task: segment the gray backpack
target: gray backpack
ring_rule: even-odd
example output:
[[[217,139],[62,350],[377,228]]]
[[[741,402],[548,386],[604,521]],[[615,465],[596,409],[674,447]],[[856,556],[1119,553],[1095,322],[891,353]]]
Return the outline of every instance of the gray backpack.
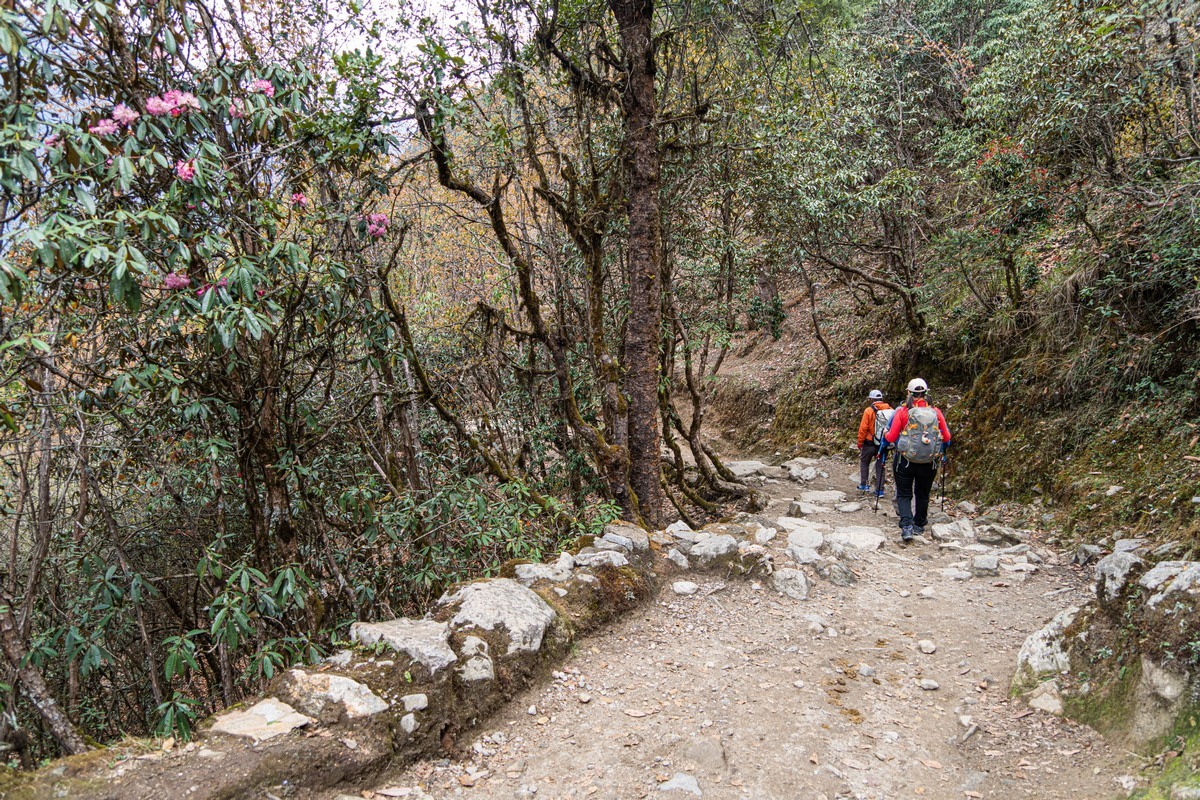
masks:
[[[909,409],[907,425],[897,441],[897,452],[912,463],[926,464],[933,462],[940,452],[942,438],[936,410],[928,406],[920,406]]]

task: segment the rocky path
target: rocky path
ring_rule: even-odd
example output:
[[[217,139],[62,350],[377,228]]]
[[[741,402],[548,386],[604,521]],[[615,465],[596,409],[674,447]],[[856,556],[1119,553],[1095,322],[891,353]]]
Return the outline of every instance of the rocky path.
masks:
[[[322,800],[395,797],[558,798],[866,798],[1115,798],[1134,763],[1090,730],[1009,699],[1008,687],[1022,641],[1062,608],[1090,595],[1089,577],[1033,537],[1028,547],[927,540],[902,548],[892,514],[872,514],[869,505],[856,511],[809,506],[804,521],[833,532],[846,526],[879,527],[888,538],[880,548],[838,547],[840,568],[813,582],[808,599],[801,601],[775,590],[772,579],[686,572],[664,561],[656,601],[597,636],[582,641],[560,670],[521,695],[482,727],[474,740],[456,742],[460,755],[383,774],[370,786],[316,795]],[[760,518],[785,518],[802,491],[845,491],[850,462],[830,459],[810,464],[809,482],[796,482],[768,468],[763,489],[773,500]],[[793,566],[784,522],[767,546],[778,568]]]

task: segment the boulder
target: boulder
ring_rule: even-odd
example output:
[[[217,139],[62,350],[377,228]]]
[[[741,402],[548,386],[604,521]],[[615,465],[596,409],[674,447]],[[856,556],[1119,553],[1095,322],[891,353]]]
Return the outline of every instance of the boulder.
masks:
[[[1157,740],[1171,732],[1176,726],[1176,720],[1188,695],[1189,673],[1167,668],[1143,654],[1140,660],[1140,677],[1132,699],[1132,733],[1136,741],[1148,741]]]
[[[788,547],[802,547],[814,549],[819,549],[824,545],[825,541],[824,534],[820,531],[811,527],[793,527],[789,530],[787,538]]]
[[[1019,544],[1025,541],[1026,537],[1024,532],[998,524],[983,524],[975,527],[975,540],[983,544],[992,545],[1008,545]]]
[[[1114,542],[1112,549],[1114,553],[1130,552],[1134,552],[1140,549],[1146,544],[1148,540],[1143,538],[1130,538],[1128,539],[1120,539]]]
[[[732,535],[722,534],[706,538],[693,545],[688,555],[691,561],[700,569],[713,569],[726,566],[738,557],[738,542]]]
[[[649,549],[649,537],[646,531],[634,525],[622,522],[610,524],[605,526],[602,538],[621,543],[635,553],[643,553]]]
[[[841,562],[835,561],[823,563],[817,567],[818,574],[823,578],[838,586],[847,587],[852,585],[858,581],[857,575],[851,569]]]
[[[580,554],[575,556],[576,566],[592,568],[603,566],[623,567],[629,564],[628,558],[622,553],[611,551],[603,551],[587,554]]]
[[[824,560],[820,554],[814,549],[806,547],[800,547],[789,545],[786,551],[788,557],[798,565],[816,564],[820,563]]]
[[[667,559],[682,569],[686,570],[690,568],[690,564],[688,558],[675,548],[671,548],[666,555]]]
[[[1119,551],[1106,556],[1096,564],[1094,586],[1097,597],[1103,602],[1111,602],[1119,596],[1129,581],[1131,573],[1143,566],[1145,562],[1128,551]]]
[[[1065,630],[1075,621],[1080,609],[1076,607],[1070,607],[1060,612],[1042,628],[1027,637],[1018,655],[1017,668],[1012,681],[1013,691],[1019,693],[1032,689],[1048,678],[1054,678],[1070,669],[1070,659],[1064,647]]]
[[[995,576],[999,574],[999,560],[997,556],[993,555],[980,555],[973,557],[971,565],[971,572],[976,576]]]
[[[862,510],[864,506],[861,502],[853,501],[851,502],[842,503],[835,506],[835,510],[841,513],[855,513]]]
[[[872,551],[876,550],[884,544],[886,537],[881,529],[867,526],[847,526],[836,528],[824,538],[829,543],[859,550]]]
[[[528,588],[513,580],[500,578],[468,584],[438,600],[439,609],[450,616],[450,626],[457,631],[479,630],[490,631],[504,630],[508,638],[508,655],[535,652],[540,649],[544,636],[556,620],[556,613],[541,597]]]
[[[771,527],[759,528],[754,534],[755,543],[762,545],[768,544],[777,536],[778,532],[777,528]]]
[[[343,710],[348,719],[371,716],[390,709],[389,703],[378,696],[366,685],[341,675],[325,673],[314,673],[301,669],[291,669],[284,673],[276,690],[282,700],[297,710],[313,717],[335,722]]]
[[[799,569],[783,568],[774,571],[771,577],[773,587],[778,591],[796,600],[807,600],[810,592],[810,586],[806,575]]]
[[[1174,602],[1185,599],[1190,599],[1200,592],[1200,563],[1188,561],[1186,566],[1179,571],[1163,588],[1147,600],[1147,606],[1154,610],[1165,600],[1170,599]],[[1171,614],[1170,603],[1164,613]]]
[[[1076,550],[1072,558],[1072,563],[1076,565],[1084,566],[1101,557],[1103,550],[1099,546],[1090,544],[1082,544]]]
[[[1151,592],[1157,592],[1163,585],[1172,580],[1192,562],[1182,561],[1164,561],[1156,564],[1139,578],[1138,584]]]
[[[760,461],[748,460],[746,461],[729,461],[724,463],[727,469],[739,478],[744,478],[756,475],[764,475],[770,466]]]
[[[432,676],[454,663],[457,658],[449,643],[449,625],[431,620],[400,619],[372,623],[356,622],[351,625],[350,632],[351,640],[367,647],[383,645],[399,653],[406,654],[412,661],[422,664]]]
[[[568,553],[563,553],[553,564],[519,564],[514,568],[515,579],[523,585],[529,586],[541,580],[553,582],[562,582],[570,579],[575,564],[574,557]]]
[[[698,584],[688,581],[680,580],[682,581],[675,581],[672,585],[673,592],[678,595],[687,596],[695,594],[699,588]]]

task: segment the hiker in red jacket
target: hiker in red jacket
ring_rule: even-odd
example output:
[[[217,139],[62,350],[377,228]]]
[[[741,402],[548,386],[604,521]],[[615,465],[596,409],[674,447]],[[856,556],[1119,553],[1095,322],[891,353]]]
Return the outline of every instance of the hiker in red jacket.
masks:
[[[902,541],[908,542],[916,535],[922,534],[927,523],[928,504],[938,465],[951,443],[951,435],[941,410],[929,405],[925,397],[929,387],[921,378],[909,381],[907,401],[894,413],[889,429],[880,443],[879,460],[885,462],[888,448],[895,448],[894,472],[897,504]],[[914,494],[916,501],[913,509]]]
[[[857,446],[860,452],[860,482],[857,489],[864,492],[874,491],[879,498],[883,496],[884,471],[882,464],[876,464],[874,489],[869,482],[871,463],[875,460],[883,434],[888,430],[893,412],[891,406],[883,400],[883,394],[879,389],[870,390],[869,397],[871,403],[863,412],[857,435]]]

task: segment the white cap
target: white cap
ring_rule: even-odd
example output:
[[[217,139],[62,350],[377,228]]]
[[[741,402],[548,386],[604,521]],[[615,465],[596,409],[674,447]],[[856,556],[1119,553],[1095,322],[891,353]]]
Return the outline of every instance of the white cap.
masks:
[[[869,399],[874,401],[883,400],[883,394],[879,389],[874,389],[869,392]]]
[[[919,378],[914,378],[907,384],[907,391],[914,394],[919,393],[924,393],[928,391],[928,387],[925,381]]]

